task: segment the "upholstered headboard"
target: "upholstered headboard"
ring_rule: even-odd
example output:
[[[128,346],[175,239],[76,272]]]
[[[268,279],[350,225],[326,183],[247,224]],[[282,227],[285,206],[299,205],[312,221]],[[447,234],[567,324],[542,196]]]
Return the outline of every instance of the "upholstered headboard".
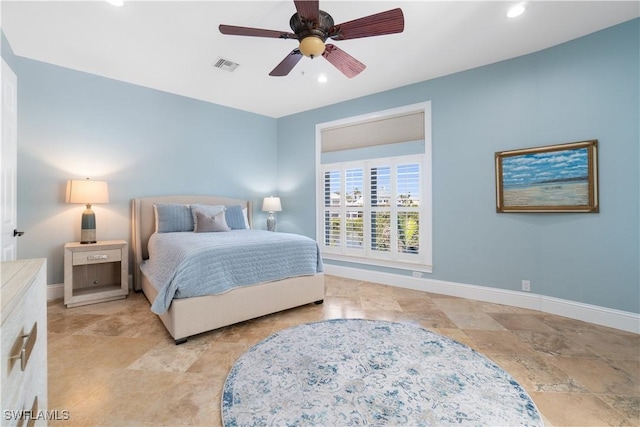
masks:
[[[154,203],[204,204],[213,205],[240,205],[247,208],[247,215],[250,227],[252,224],[252,205],[251,201],[216,196],[200,195],[172,195],[170,196],[161,196],[138,198],[132,200],[132,245],[134,261],[133,282],[133,286],[135,290],[141,290],[141,275],[140,266],[145,259],[148,259],[147,245],[150,237],[155,231],[155,222]]]

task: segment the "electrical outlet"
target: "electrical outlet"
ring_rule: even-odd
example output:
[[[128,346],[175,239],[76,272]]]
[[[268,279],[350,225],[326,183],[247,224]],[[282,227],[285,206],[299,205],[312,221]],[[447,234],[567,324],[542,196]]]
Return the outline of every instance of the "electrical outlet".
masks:
[[[418,271],[413,271],[412,276],[415,278],[421,278],[423,275],[423,273]]]
[[[522,291],[524,291],[529,292],[531,289],[530,281],[528,280],[522,280]]]

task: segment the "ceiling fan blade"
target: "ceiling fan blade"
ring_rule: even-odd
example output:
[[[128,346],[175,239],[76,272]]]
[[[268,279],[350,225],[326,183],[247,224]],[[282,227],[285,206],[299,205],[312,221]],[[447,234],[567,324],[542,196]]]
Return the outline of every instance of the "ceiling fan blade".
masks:
[[[319,0],[294,0],[295,7],[299,16],[308,20],[317,21],[319,13]]]
[[[285,76],[289,74],[289,73],[300,60],[303,56],[300,51],[296,48],[287,55],[269,74],[271,76]]]
[[[350,78],[354,77],[361,73],[366,67],[365,65],[333,44],[326,44],[324,53],[321,55],[324,57],[333,65],[347,77]]]
[[[335,40],[344,40],[390,34],[401,33],[404,29],[404,18],[402,10],[398,8],[390,10],[336,25],[329,30],[329,37]]]
[[[255,28],[227,25],[221,24],[219,26],[219,30],[222,34],[229,35],[249,36],[260,37],[276,38],[291,39],[297,39],[298,37],[293,33],[283,31],[271,30]]]

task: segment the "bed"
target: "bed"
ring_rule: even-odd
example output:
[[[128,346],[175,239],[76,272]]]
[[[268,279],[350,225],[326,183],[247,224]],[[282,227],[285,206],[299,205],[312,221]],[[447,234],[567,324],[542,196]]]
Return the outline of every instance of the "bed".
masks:
[[[132,200],[132,245],[134,261],[133,286],[135,291],[142,291],[177,344],[185,342],[191,336],[262,316],[311,303],[323,303],[325,289],[321,261],[318,254],[318,269],[311,273],[275,280],[271,280],[233,288],[222,293],[174,298],[166,294],[164,288],[157,283],[153,283],[149,276],[158,279],[152,274],[143,272],[149,262],[149,246],[151,241],[153,253],[157,241],[162,233],[156,233],[156,206],[179,205],[196,205],[242,207],[245,225],[252,226],[252,205],[251,201],[216,196],[196,195],[175,195],[138,198]],[[155,301],[159,298],[171,298],[168,307],[162,307],[161,301]],[[287,234],[256,231],[255,233],[271,234],[275,238],[277,234]],[[222,235],[228,233],[205,233]]]

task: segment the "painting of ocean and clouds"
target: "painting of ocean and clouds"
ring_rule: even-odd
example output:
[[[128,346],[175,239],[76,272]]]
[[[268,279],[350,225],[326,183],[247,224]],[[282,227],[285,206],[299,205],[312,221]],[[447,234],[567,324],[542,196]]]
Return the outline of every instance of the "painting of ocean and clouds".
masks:
[[[497,212],[597,212],[597,140],[501,152],[496,153]]]

